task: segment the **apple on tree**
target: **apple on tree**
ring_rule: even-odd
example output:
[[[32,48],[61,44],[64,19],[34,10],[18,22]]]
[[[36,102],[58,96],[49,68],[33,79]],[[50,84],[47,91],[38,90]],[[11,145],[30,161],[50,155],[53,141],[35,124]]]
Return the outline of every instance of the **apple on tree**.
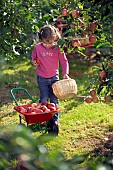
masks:
[[[69,9],[63,8],[61,12],[63,16],[68,16],[69,15],[68,10]]]
[[[113,68],[113,60],[109,63],[109,67],[112,68]]]
[[[79,11],[75,10],[74,11],[73,9],[71,14],[73,18],[77,18],[79,15]]]
[[[98,26],[97,22],[94,22],[90,24],[90,28],[93,32]]]
[[[92,35],[89,36],[89,40],[91,43],[95,43],[96,41],[96,36]]]
[[[74,47],[80,47],[81,45],[80,41],[75,39],[74,38],[71,42],[71,45]]]
[[[102,70],[100,73],[101,80],[102,79],[104,79],[106,77],[107,73],[105,70]]]

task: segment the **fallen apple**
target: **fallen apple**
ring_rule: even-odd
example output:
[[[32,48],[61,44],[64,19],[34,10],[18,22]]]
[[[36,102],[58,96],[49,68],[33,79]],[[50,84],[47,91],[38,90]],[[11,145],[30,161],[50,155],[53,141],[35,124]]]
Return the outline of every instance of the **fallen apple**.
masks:
[[[92,99],[94,103],[98,103],[99,101],[99,97],[98,96],[94,96]]]
[[[110,95],[106,95],[105,98],[104,96],[105,102],[111,102],[112,98]]]
[[[91,96],[88,96],[84,98],[84,101],[87,103],[92,103],[92,101],[93,101]]]
[[[96,97],[96,90],[95,89],[91,89],[89,92],[90,96],[94,97],[95,95]]]

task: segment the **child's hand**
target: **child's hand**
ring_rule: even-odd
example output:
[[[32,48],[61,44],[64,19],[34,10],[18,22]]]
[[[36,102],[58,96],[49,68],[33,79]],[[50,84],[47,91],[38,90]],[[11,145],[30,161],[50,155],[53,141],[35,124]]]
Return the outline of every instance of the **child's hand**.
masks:
[[[36,60],[31,60],[32,65],[37,66],[38,65]]]
[[[65,79],[69,79],[70,77],[69,78],[68,74],[64,74],[63,77]]]

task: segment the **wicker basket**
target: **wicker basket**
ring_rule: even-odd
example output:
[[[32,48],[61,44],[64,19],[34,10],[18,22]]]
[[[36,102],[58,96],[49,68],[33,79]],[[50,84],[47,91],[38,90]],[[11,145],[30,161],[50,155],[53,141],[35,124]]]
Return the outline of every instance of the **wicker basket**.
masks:
[[[75,80],[73,79],[65,79],[61,80],[57,82],[52,85],[53,91],[55,95],[58,99],[67,99],[72,97],[76,95],[77,93],[77,85]]]

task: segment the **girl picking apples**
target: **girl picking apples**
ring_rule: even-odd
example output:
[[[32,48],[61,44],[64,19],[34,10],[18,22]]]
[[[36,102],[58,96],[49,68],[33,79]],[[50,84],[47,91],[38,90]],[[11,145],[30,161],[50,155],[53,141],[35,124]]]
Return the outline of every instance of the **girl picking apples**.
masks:
[[[40,29],[39,34],[38,32],[40,42],[34,47],[31,57],[32,59],[31,61],[34,66],[36,66],[36,72],[38,85],[40,93],[40,96],[39,103],[50,100],[51,103],[55,103],[56,106],[58,106],[58,99],[54,94],[52,88],[52,84],[59,80],[59,62],[60,62],[62,69],[62,74],[64,79],[68,79],[70,77],[68,76],[69,70],[69,65],[68,61],[64,52],[60,53],[60,48],[56,46],[58,41],[60,37],[61,38],[60,34],[57,29],[54,26],[50,25],[45,25]],[[57,125],[58,121],[58,113],[57,113],[53,116],[53,120]],[[37,58],[40,62],[37,63]]]

